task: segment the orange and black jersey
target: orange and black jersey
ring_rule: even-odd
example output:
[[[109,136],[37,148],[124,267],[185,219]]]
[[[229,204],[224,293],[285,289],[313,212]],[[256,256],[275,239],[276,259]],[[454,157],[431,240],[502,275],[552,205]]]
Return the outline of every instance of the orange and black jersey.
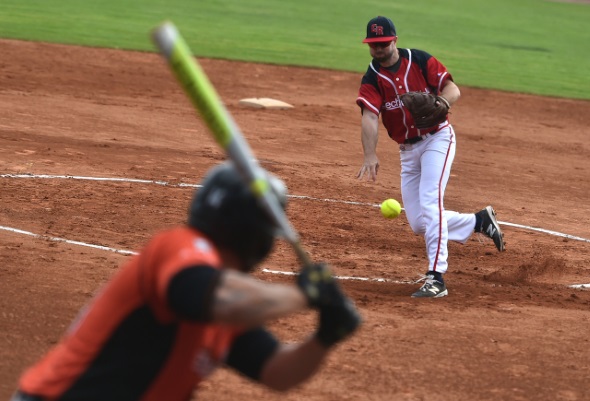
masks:
[[[416,128],[412,116],[398,97],[405,93],[415,91],[430,93],[437,95],[441,92],[447,81],[452,79],[451,75],[443,64],[427,52],[421,50],[399,48],[399,59],[392,67],[383,67],[377,60],[373,59],[363,77],[356,102],[364,111],[368,111],[377,115],[381,114],[383,124],[386,128],[389,136],[394,140],[401,144],[408,139],[427,134]],[[440,128],[448,123],[442,123]]]
[[[256,380],[263,365],[276,349],[278,343],[274,337],[263,328],[245,331],[239,327],[211,323],[211,300],[222,271],[219,255],[210,242],[194,229],[182,227],[159,234],[136,256],[124,266],[81,313],[59,344],[39,362],[24,373],[19,384],[20,391],[47,400],[110,400],[178,401],[190,399],[195,386],[221,364],[228,365]]]

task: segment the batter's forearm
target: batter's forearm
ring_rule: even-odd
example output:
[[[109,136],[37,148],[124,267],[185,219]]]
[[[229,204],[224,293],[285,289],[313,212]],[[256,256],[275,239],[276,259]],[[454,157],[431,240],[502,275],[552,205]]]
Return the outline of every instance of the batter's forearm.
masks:
[[[261,383],[275,390],[281,391],[285,391],[303,382],[314,374],[320,366],[329,351],[319,343],[315,337],[312,337],[300,344],[290,345],[282,344],[275,354],[268,360],[263,369],[261,376]]]
[[[215,291],[212,312],[213,320],[218,322],[251,326],[261,325],[268,321],[305,309],[307,305],[307,300],[301,291],[295,286],[266,283],[256,279],[248,275],[232,271],[225,271],[218,287]]]

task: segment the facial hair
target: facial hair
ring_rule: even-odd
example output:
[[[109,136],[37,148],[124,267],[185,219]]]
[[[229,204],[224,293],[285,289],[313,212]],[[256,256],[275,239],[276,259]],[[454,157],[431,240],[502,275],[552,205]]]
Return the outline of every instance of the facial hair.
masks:
[[[381,63],[385,63],[391,59],[394,53],[394,49],[392,48],[387,48],[383,49],[383,48],[378,50],[374,50],[372,55],[374,59]]]

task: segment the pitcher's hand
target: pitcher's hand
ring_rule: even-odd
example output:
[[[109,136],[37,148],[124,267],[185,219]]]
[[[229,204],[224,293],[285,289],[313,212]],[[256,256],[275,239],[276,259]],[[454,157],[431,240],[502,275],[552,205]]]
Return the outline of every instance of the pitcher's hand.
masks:
[[[360,180],[364,179],[365,173],[367,176],[367,180],[376,181],[377,175],[379,168],[379,159],[375,156],[370,158],[366,158],[363,165],[357,174],[356,178]]]

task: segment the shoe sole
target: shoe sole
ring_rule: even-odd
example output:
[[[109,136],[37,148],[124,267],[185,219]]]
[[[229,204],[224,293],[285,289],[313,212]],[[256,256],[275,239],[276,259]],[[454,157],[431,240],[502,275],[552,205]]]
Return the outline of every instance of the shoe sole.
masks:
[[[494,242],[499,252],[501,252],[505,251],[504,234],[501,229],[497,221],[496,217],[496,213],[492,206],[487,206],[485,209],[490,217],[491,220],[500,237],[500,244],[499,246]]]
[[[445,290],[438,294],[431,296],[417,296],[411,295],[411,298],[439,298],[444,297],[448,295],[448,291],[446,288]]]

